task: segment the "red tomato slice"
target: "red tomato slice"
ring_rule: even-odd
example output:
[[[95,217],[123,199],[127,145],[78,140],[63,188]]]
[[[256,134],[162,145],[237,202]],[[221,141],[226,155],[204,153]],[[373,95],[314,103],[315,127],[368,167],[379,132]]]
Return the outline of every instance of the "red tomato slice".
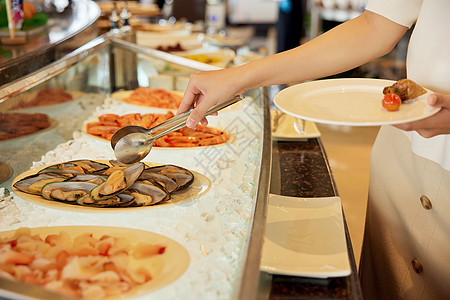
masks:
[[[392,93],[388,93],[387,95],[386,93],[382,101],[382,105],[386,110],[390,111],[394,111],[399,110],[401,103],[402,102],[400,96],[396,94]]]

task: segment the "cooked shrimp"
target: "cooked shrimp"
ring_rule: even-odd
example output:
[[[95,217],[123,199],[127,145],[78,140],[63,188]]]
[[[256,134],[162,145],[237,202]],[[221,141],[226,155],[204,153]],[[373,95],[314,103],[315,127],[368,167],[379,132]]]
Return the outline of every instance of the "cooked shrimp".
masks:
[[[214,145],[219,144],[228,141],[229,137],[227,133],[223,132],[223,134],[215,136],[216,137],[208,138],[203,140],[197,145],[202,146]]]
[[[163,137],[158,139],[154,142],[154,146],[161,147],[170,147],[171,145],[165,141],[165,137]]]
[[[111,122],[115,122],[119,119],[119,115],[115,114],[104,114],[98,117],[98,118],[100,122],[108,121]]]
[[[155,118],[156,117],[152,114],[146,114],[142,116],[142,126],[148,128],[150,128],[151,124],[154,122]]]
[[[168,144],[171,145],[168,147],[198,147],[198,143],[193,143],[179,142],[176,142]]]
[[[102,126],[95,126],[88,128],[87,127],[87,132],[90,134],[94,135],[101,136],[103,132],[107,131],[111,131],[115,130],[116,131],[120,128],[117,126],[104,126],[100,125]]]
[[[144,87],[140,87],[135,89],[132,94],[128,97],[124,99],[124,101],[135,104],[139,105],[150,106],[173,109],[177,109],[181,101],[182,97],[179,95],[168,91],[164,89],[151,89]]]
[[[204,126],[200,124],[199,123],[196,130],[197,132],[210,133],[215,135],[219,135],[223,133],[223,131],[221,131],[215,128]]]
[[[196,144],[194,143],[199,143],[200,141],[198,138],[189,136],[169,136],[171,137],[166,137],[165,141],[169,143],[191,143]]]

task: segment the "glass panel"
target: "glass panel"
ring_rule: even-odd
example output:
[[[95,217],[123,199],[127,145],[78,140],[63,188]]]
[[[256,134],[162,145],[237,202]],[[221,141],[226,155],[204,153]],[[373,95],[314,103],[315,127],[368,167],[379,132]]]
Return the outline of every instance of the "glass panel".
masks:
[[[32,162],[37,161],[46,153],[59,145],[73,138],[73,134],[81,129],[83,122],[90,116],[97,106],[103,104],[105,97],[103,93],[108,90],[109,80],[105,51],[90,56],[62,73],[18,95],[0,103],[1,124],[0,133],[1,160],[4,164],[0,166],[2,170],[14,170],[9,179],[3,178],[1,187],[10,187],[13,177],[32,167]],[[8,171],[0,171],[2,174]]]

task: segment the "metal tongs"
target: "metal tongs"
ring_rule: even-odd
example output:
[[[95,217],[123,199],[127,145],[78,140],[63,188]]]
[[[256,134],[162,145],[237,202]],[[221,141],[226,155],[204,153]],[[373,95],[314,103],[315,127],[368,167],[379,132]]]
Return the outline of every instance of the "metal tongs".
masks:
[[[138,162],[147,156],[152,148],[154,142],[159,138],[177,130],[185,126],[192,109],[189,110],[166,121],[156,126],[149,129],[139,126],[127,126],[120,129],[111,137],[111,145],[114,151],[116,157],[121,163],[130,164]],[[224,102],[218,104],[210,108],[205,115],[206,116],[210,115],[231,105],[243,99],[245,96],[238,95]]]

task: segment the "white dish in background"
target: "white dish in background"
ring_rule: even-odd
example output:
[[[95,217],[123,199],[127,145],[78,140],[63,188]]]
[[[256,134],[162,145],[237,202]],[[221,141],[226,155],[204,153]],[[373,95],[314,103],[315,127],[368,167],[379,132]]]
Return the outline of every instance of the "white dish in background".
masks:
[[[167,35],[184,36],[192,34],[192,27],[190,23],[186,24],[187,23],[174,23],[174,24],[167,22],[159,24],[148,23],[139,19],[138,20],[134,19],[131,23],[131,25],[136,31],[140,31],[152,33],[156,35],[161,34]]]
[[[286,141],[301,140],[311,138],[315,138],[320,137],[321,134],[317,127],[315,123],[311,121],[305,121],[305,126],[303,134],[300,130],[296,130],[302,125],[302,120],[292,116],[276,110],[271,110],[272,130],[272,139],[275,140]],[[277,114],[284,114],[281,116],[277,116]],[[278,118],[277,125],[275,119]]]
[[[183,49],[188,50],[202,48],[203,44],[203,39],[197,34],[182,35],[176,36],[177,35],[160,34],[162,33],[157,34],[150,32],[140,31],[136,31],[136,38],[137,44],[142,46],[157,49],[159,46],[164,47],[170,46],[175,47],[178,43]]]
[[[306,198],[292,197],[270,194],[265,236],[260,269],[264,271],[273,274],[322,278],[348,276],[351,272],[347,249],[341,203],[341,199],[337,197],[315,198]]]
[[[213,45],[215,45],[221,47],[236,47],[241,46],[245,44],[246,40],[241,38],[226,36],[218,34],[214,35],[206,35],[204,40]]]
[[[320,123],[339,125],[358,126],[376,126],[388,124],[398,124],[422,119],[432,115],[439,111],[439,108],[433,108],[427,105],[426,100],[430,92],[421,96],[409,103],[403,103],[398,111],[391,112],[384,110],[381,103],[384,96],[382,92],[384,87],[392,85],[395,81],[377,79],[357,78],[349,79],[335,79],[312,81],[303,83],[289,87],[281,91],[275,96],[274,101],[275,105],[281,110],[296,117]]]

